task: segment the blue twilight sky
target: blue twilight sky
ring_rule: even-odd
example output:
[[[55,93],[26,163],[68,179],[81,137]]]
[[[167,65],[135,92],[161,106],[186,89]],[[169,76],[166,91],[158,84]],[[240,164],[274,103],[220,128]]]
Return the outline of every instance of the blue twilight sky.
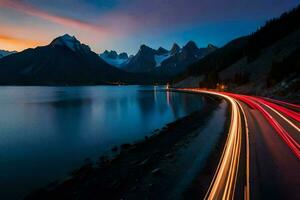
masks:
[[[106,49],[110,50],[125,51],[131,54],[136,53],[142,43],[154,48],[161,46],[169,49],[175,41],[182,46],[189,40],[193,40],[201,47],[210,43],[221,46],[233,38],[253,32],[268,19],[278,16],[283,12],[291,9],[300,4],[300,0],[178,0],[0,0],[0,49],[19,50],[40,45],[46,45],[54,38],[65,33],[76,36],[81,41],[89,45],[95,52],[99,53]]]

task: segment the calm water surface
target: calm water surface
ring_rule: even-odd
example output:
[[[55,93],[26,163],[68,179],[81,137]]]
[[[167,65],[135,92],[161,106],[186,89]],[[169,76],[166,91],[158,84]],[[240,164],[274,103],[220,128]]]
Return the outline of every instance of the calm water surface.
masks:
[[[159,87],[125,86],[93,86],[91,87],[0,87],[0,199],[20,199],[28,192],[66,175],[75,168],[81,165],[85,158],[95,158],[104,153],[108,153],[113,146],[128,142],[132,142],[143,139],[146,135],[150,135],[152,131],[205,106],[205,99],[198,95],[178,93],[173,93],[158,91]]]

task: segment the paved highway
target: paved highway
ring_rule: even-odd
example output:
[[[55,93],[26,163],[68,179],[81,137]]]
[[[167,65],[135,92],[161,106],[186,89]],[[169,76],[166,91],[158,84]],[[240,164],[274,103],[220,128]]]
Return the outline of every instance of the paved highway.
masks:
[[[231,122],[226,143],[217,169],[207,192],[205,199],[294,199],[300,199],[300,118],[299,105],[289,103],[265,98],[221,92],[209,91],[194,89],[180,89],[186,91],[216,95],[227,100],[231,106]]]

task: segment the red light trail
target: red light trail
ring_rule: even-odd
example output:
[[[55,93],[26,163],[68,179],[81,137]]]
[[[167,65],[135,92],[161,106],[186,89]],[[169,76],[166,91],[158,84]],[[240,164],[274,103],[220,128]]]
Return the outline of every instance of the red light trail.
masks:
[[[300,123],[300,113],[296,111],[300,106],[298,105],[276,100],[252,96],[235,94],[233,93],[209,91],[197,89],[177,89],[183,91],[201,93],[219,96],[220,97],[226,99],[231,106],[231,120],[230,127],[227,139],[221,158],[210,186],[204,199],[234,199],[236,184],[237,186],[237,175],[239,170],[245,170],[246,180],[244,187],[244,199],[250,199],[250,185],[249,178],[250,174],[249,165],[250,159],[249,152],[251,149],[251,145],[249,145],[249,139],[247,118],[244,109],[248,110],[248,114],[256,117],[259,112],[265,120],[265,124],[269,124],[270,130],[262,130],[268,135],[274,138],[273,133],[277,133],[280,137],[276,139],[286,147],[285,154],[290,152],[296,157],[294,157],[298,162],[300,159],[300,151],[299,138],[293,138],[290,131],[300,134],[299,121]],[[245,132],[246,144],[246,168],[240,168],[240,156],[242,156],[241,149],[241,137]],[[254,113],[250,110],[259,111]],[[256,129],[252,126],[253,131]],[[245,104],[241,104],[242,101]],[[273,129],[275,131],[269,131]]]
[[[294,113],[291,111],[282,107],[273,104],[260,99],[261,98],[250,97],[252,96],[241,95],[229,93],[223,93],[241,101],[249,105],[250,107],[255,109],[261,112],[265,118],[281,137],[293,152],[298,159],[300,160],[300,146],[297,142],[297,141],[293,139],[285,129],[281,126],[279,122],[275,120],[267,110],[262,107],[259,103],[265,105],[272,105],[269,107],[273,107],[277,110],[283,111],[283,112],[287,113],[288,116],[292,116],[296,119],[298,113]]]
[[[296,108],[300,109],[300,105],[290,103],[278,100],[268,98],[264,98],[276,103],[281,104],[295,108]]]
[[[290,117],[299,122],[300,122],[300,113],[293,111],[282,106],[280,106],[278,105],[267,101],[262,98],[256,97],[252,97],[258,101],[267,105],[284,114],[288,116],[289,117]]]

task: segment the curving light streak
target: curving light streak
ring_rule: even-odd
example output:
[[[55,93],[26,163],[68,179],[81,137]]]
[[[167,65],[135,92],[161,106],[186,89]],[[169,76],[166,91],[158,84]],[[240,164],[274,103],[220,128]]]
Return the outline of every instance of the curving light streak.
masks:
[[[246,181],[244,197],[246,199],[250,199],[249,170],[249,136],[246,116],[242,107],[239,102],[240,101],[244,102],[251,108],[259,111],[293,152],[298,159],[300,159],[300,146],[281,125],[270,113],[269,110],[275,113],[294,128],[300,133],[300,129],[289,119],[287,117],[291,118],[299,122],[300,118],[300,114],[283,106],[291,107],[295,109],[300,108],[300,105],[292,104],[276,100],[243,95],[240,95],[231,93],[207,91],[198,89],[177,89],[182,91],[195,92],[216,95],[228,100],[231,106],[231,121],[227,139],[223,150],[221,158],[214,176],[205,198],[206,199],[233,199],[235,190],[240,156],[241,142],[242,128],[241,111],[244,117],[246,130]]]
[[[238,101],[239,107],[240,107],[244,117],[245,126],[246,136],[246,184],[244,188],[244,200],[249,200],[250,198],[250,149],[249,134],[249,130],[248,126],[247,119],[246,115],[240,103]]]
[[[275,104],[276,105],[271,105],[273,104],[267,101],[265,101],[262,99],[253,97],[256,101],[261,103],[268,108],[274,112],[278,115],[288,123],[294,128],[298,131],[299,135],[300,133],[300,128],[294,124],[294,123],[279,112],[280,111],[290,117],[296,119],[290,115],[294,114],[292,113],[288,113],[291,111],[285,108],[283,108],[287,110],[282,110],[282,108],[277,108],[279,107]],[[299,116],[299,120],[300,120],[300,114]],[[299,123],[300,121],[297,120]]]
[[[225,99],[230,103],[231,107],[231,120],[228,135],[222,154],[221,158],[214,176],[208,191],[204,199],[212,200],[217,199],[234,199],[234,195],[239,165],[241,148],[242,133],[243,131],[241,112],[242,108],[237,101],[233,98],[227,95],[215,92],[199,90],[197,89],[180,89],[178,90],[202,93],[220,96]],[[249,198],[249,177],[247,177],[247,183],[245,187],[245,199]],[[249,176],[249,168],[247,168],[246,176]],[[248,160],[246,164],[249,164]],[[249,157],[246,158],[249,159]]]
[[[267,106],[272,108],[280,112],[297,121],[300,122],[300,113],[296,112],[286,108],[270,102],[258,97],[251,97],[251,98],[260,103],[264,105],[268,105]]]
[[[284,105],[290,106],[294,108],[300,109],[300,105],[290,103],[278,100],[267,98],[263,98],[266,99],[267,99],[273,102]]]
[[[265,118],[269,123],[276,131],[279,135],[292,151],[299,160],[300,158],[300,146],[297,142],[297,141],[292,138],[288,133],[280,124],[280,123],[275,120],[268,111],[266,111],[263,107],[253,100],[254,98],[250,96],[233,94],[231,93],[226,93],[226,94],[244,102],[250,106],[256,109],[262,113]]]

